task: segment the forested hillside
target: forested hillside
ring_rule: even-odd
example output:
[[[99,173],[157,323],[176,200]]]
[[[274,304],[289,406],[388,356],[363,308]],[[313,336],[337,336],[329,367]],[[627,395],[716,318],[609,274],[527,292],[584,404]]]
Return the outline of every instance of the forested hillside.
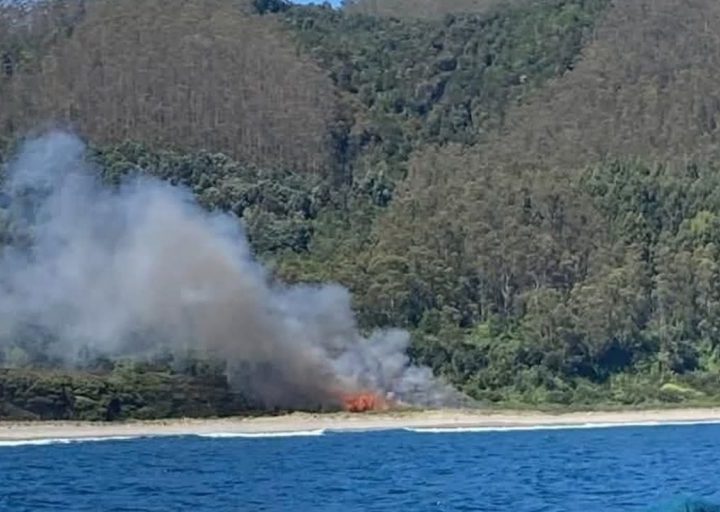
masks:
[[[505,133],[508,137],[492,144],[511,158],[521,154],[534,161],[540,156],[554,165],[577,167],[594,160],[616,157],[641,157],[657,161],[672,160],[679,162],[695,159],[712,159],[717,158],[719,95],[714,84],[720,71],[717,58],[720,40],[711,27],[720,17],[720,7],[712,1],[698,0],[683,3],[672,0],[660,0],[656,2],[617,2],[597,29],[595,37],[583,50],[583,57],[572,72],[553,82],[532,100],[521,106],[508,117],[512,120]]]
[[[230,1],[177,2],[166,0],[95,1],[45,2],[0,33],[5,41],[3,99],[0,121],[6,132],[23,133],[49,122],[69,124],[98,144],[116,143],[132,138],[149,144],[193,150],[223,151],[233,157],[265,165],[286,165],[320,172],[331,166],[329,141],[336,107],[333,85],[311,60],[297,54],[276,20],[252,14],[249,8]]]
[[[27,11],[5,7],[0,16],[0,154],[6,159],[18,138],[48,125],[70,126],[88,140],[109,184],[130,173],[146,173],[189,187],[205,207],[234,213],[245,226],[254,251],[276,277],[291,282],[338,282],[350,288],[362,328],[401,327],[413,332],[411,356],[473,397],[487,402],[586,406],[672,402],[715,403],[720,397],[720,206],[718,169],[718,39],[713,28],[720,19],[720,9],[710,0],[521,0],[509,2],[358,0],[338,9],[262,0],[46,1]],[[148,365],[106,361],[37,378],[39,368],[54,367],[28,338],[4,346],[6,401],[26,415],[104,418],[111,399],[122,395],[109,416],[228,413],[213,402],[229,390],[213,363],[167,356]],[[211,381],[216,394],[203,405],[144,408],[149,401],[183,400],[146,391],[172,378],[188,391]],[[69,396],[33,405],[30,381],[61,381]],[[74,405],[86,386],[96,390],[84,413]],[[1,240],[12,245],[18,235],[6,222]],[[141,395],[121,394],[133,374]],[[242,405],[242,389],[233,394]]]
[[[528,3],[534,0],[448,0],[441,2],[434,0],[350,0],[343,3],[343,7],[346,12],[354,14],[362,14],[374,16],[417,19],[440,19],[448,15],[469,14],[481,14],[502,6],[517,5],[523,3]]]

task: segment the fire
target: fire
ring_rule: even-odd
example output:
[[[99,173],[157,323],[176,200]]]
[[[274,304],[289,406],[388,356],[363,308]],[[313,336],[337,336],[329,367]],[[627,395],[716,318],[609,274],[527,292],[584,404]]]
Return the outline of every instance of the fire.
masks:
[[[344,409],[349,412],[357,413],[387,409],[388,405],[387,401],[379,395],[371,392],[359,392],[361,393],[356,393],[344,395],[342,398]]]

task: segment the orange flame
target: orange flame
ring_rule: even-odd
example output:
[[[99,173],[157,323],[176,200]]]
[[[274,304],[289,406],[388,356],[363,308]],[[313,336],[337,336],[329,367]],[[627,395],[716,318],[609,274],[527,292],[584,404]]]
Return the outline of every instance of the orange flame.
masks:
[[[356,413],[378,410],[383,410],[388,408],[388,402],[380,396],[371,392],[358,392],[360,393],[347,394],[342,397],[343,406],[346,411]]]

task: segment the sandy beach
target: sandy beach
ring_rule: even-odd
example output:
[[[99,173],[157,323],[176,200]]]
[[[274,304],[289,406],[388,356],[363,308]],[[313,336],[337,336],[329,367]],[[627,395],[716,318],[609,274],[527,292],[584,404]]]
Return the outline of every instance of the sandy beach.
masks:
[[[0,422],[0,442],[31,440],[155,436],[201,435],[251,435],[293,433],[320,433],[324,431],[378,430],[391,429],[487,429],[524,428],[550,428],[602,426],[643,425],[685,423],[720,422],[720,408],[710,409],[690,409],[605,412],[577,412],[561,414],[551,414],[539,412],[504,412],[452,410],[387,412],[364,414],[339,413],[335,414],[318,414],[296,413],[282,416],[251,418],[203,419],[180,419],[153,421],[137,421],[118,423],[100,423],[59,421],[51,422]]]

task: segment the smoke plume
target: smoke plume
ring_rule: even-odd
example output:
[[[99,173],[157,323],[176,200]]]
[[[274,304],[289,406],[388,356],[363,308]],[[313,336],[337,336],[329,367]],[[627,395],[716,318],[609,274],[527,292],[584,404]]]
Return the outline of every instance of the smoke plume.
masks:
[[[54,132],[25,143],[6,170],[4,190],[7,219],[23,236],[15,236],[0,254],[0,350],[27,334],[29,327],[48,336],[45,351],[54,358],[72,363],[81,353],[142,358],[165,348],[178,352],[190,350],[227,362],[229,382],[266,406],[299,407],[338,404],[340,394],[365,389],[415,404],[438,405],[457,395],[433,377],[429,369],[411,365],[407,357],[408,333],[398,330],[376,332],[366,339],[358,332],[347,290],[339,286],[285,286],[271,281],[261,265],[252,256],[238,220],[223,213],[209,213],[198,206],[189,191],[146,177],[134,177],[115,187],[104,186],[94,168],[85,161],[86,146],[72,134]]]

